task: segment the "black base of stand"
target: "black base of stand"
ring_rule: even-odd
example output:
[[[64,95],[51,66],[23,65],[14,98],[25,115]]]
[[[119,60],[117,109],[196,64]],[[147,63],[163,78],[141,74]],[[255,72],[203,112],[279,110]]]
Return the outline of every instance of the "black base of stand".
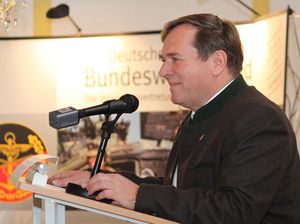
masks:
[[[96,192],[92,195],[88,195],[87,190],[83,188],[80,187],[82,186],[72,183],[68,183],[67,187],[66,188],[66,192],[71,194],[79,196],[90,199],[98,201],[95,199],[97,195],[100,192]],[[110,199],[101,199],[103,200],[98,200],[101,202],[110,204],[113,201]]]

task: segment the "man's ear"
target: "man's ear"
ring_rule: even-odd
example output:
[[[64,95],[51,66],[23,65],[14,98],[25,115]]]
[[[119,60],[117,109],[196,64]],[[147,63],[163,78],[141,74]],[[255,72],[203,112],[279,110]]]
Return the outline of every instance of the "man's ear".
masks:
[[[223,72],[227,65],[227,54],[222,50],[217,50],[211,55],[212,63],[212,69],[213,75],[217,76],[221,74]]]

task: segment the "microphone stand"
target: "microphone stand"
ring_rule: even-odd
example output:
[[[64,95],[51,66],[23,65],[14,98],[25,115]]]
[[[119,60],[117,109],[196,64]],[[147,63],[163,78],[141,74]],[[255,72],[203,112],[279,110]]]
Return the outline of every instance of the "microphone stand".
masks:
[[[116,123],[119,118],[122,114],[120,113],[121,114],[117,114],[115,118],[111,121],[109,121],[109,118],[110,114],[106,114],[105,116],[105,120],[102,125],[101,130],[102,131],[101,135],[101,139],[98,150],[95,163],[92,170],[91,175],[91,177],[95,176],[96,174],[100,172],[101,165],[104,158],[106,148],[108,141],[110,138],[111,134],[113,131]],[[86,189],[81,188],[81,186],[73,183],[68,183],[67,187],[66,188],[66,192],[69,193],[79,196],[91,199],[96,200],[95,197],[99,194],[99,190],[92,195],[88,195]],[[100,202],[110,203],[113,201],[109,199],[104,199]]]
[[[92,177],[97,174],[100,170],[101,165],[105,154],[105,150],[109,139],[110,139],[111,134],[113,131],[116,123],[121,114],[117,114],[114,120],[110,121],[109,120],[109,115],[105,115],[105,122],[103,123],[101,128],[102,132],[101,136],[101,140],[97,154],[95,163],[93,167],[93,169],[91,173],[91,177]]]

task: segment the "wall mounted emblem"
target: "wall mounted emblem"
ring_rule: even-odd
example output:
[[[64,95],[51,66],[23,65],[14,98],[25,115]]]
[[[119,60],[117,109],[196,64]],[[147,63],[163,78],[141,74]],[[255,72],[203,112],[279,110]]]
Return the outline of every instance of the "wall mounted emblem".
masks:
[[[37,133],[31,129],[20,124],[14,123],[0,123],[0,202],[16,202],[24,200],[31,196],[31,193],[15,188],[12,184],[8,182],[9,177],[20,162],[27,158],[37,154],[43,154],[47,153],[46,148],[43,142]]]

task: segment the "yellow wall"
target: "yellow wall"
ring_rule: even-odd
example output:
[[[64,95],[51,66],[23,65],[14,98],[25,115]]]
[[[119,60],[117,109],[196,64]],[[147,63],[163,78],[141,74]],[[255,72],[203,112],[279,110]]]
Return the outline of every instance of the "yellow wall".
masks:
[[[253,2],[252,1],[253,6],[253,9],[261,15],[265,15],[269,13],[270,11],[270,4],[269,0],[252,0]]]
[[[51,20],[46,17],[47,10],[48,11],[51,7],[51,0],[34,0],[33,3],[33,35],[36,36],[51,36],[52,33]]]

